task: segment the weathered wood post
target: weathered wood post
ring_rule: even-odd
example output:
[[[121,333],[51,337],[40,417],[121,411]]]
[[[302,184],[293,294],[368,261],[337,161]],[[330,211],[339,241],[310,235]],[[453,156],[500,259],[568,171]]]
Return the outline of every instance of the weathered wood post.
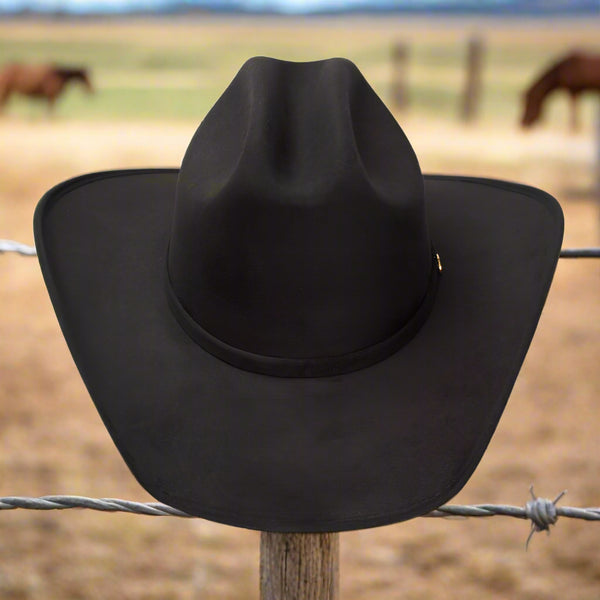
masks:
[[[262,532],[260,544],[260,600],[339,600],[339,533],[276,533]]]
[[[409,101],[408,96],[407,74],[408,70],[408,58],[409,50],[407,44],[398,42],[392,45],[391,51],[392,73],[390,94],[392,107],[397,110],[405,110],[408,106]]]
[[[484,49],[484,45],[483,41],[480,37],[474,36],[469,40],[467,49],[466,72],[465,86],[463,92],[461,107],[461,118],[463,122],[467,123],[472,121],[476,118],[480,102],[482,83],[482,68]]]
[[[600,97],[599,95],[596,109],[595,136],[595,154],[594,167],[595,171],[594,176],[595,192],[597,200],[600,206]]]

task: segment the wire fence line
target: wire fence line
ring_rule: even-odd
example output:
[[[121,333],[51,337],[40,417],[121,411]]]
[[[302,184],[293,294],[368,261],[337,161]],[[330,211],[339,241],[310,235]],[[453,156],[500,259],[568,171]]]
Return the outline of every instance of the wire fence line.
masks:
[[[0,239],[0,253],[16,253],[25,256],[36,256],[36,251],[35,247],[12,240],[4,239]],[[600,247],[590,247],[588,248],[572,248],[562,249],[560,253],[560,258],[600,258]]]
[[[562,249],[560,253],[560,258],[600,258],[600,247],[591,247],[589,248],[574,248]]]
[[[557,503],[567,491],[562,492],[553,500],[537,497],[530,486],[531,500],[526,503],[524,507],[499,504],[457,505],[444,505],[424,515],[425,518],[478,517],[505,516],[531,521],[531,529],[526,542],[526,549],[534,533],[544,531],[550,532],[550,526],[555,524],[559,517],[563,517],[588,521],[600,521],[600,507],[585,508],[571,507],[558,507]],[[106,512],[121,512],[154,516],[171,516],[185,518],[198,518],[162,503],[154,502],[144,503],[112,498],[93,498],[69,495],[51,495],[53,496],[32,497],[14,496],[0,497],[0,510],[11,510],[18,509],[41,510],[88,509]]]
[[[123,512],[153,516],[173,516],[185,518],[196,518],[191,515],[164,504],[156,502],[145,503],[113,498],[93,498],[71,495],[50,495],[48,496],[34,497],[14,496],[0,497],[0,510],[26,509],[35,510],[59,510],[75,508],[88,509],[105,512]]]
[[[0,253],[15,253],[26,256],[36,256],[37,254],[35,247],[36,246],[32,246],[12,240],[6,239],[0,239]]]

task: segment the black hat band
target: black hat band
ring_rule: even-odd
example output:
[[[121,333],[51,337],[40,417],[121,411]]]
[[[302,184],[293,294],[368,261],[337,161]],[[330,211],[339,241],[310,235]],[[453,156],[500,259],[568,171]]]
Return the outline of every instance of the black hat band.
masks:
[[[419,306],[411,318],[396,332],[380,342],[359,350],[341,355],[310,358],[291,358],[261,355],[237,348],[219,339],[207,331],[194,320],[182,305],[175,293],[167,272],[167,295],[171,310],[180,325],[191,339],[212,355],[237,368],[270,376],[290,378],[307,378],[333,376],[360,370],[381,361],[394,353],[411,340],[423,325],[432,310],[442,269],[439,255],[432,248],[432,265],[427,290]]]

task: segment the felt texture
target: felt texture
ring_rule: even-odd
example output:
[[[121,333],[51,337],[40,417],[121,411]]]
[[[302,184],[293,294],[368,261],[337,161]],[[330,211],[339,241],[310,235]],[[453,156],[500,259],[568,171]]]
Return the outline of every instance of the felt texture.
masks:
[[[126,170],[84,175],[51,189],[38,205],[34,221],[36,245],[46,284],[69,348],[106,427],[136,479],[157,499],[202,518],[253,529],[294,532],[342,531],[383,525],[416,517],[446,502],[463,487],[481,458],[499,420],[534,333],[552,278],[562,241],[563,221],[559,204],[542,190],[507,182],[456,176],[420,175],[418,163],[402,131],[354,66],[340,59],[299,64],[260,58],[246,64],[195,134],[181,169]],[[429,306],[410,335],[366,364],[348,364],[348,357],[387,340],[413,320],[427,297]],[[232,352],[223,356],[184,325],[176,303],[196,325]],[[311,373],[311,361],[338,357],[331,368]],[[431,247],[439,254],[444,271],[437,273]],[[263,361],[275,360],[272,372],[260,372]],[[247,363],[235,363],[245,353],[258,358]]]

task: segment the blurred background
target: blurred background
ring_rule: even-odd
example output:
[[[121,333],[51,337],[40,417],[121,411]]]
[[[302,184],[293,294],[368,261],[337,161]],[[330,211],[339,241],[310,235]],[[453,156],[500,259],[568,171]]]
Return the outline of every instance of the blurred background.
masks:
[[[566,219],[564,248],[600,245],[600,3],[596,0],[222,0],[135,0],[0,0],[0,237],[32,243],[32,212],[43,192],[64,179],[94,170],[178,166],[196,127],[247,58],[260,54],[299,62],[341,55],[353,60],[402,125],[426,173],[463,174],[513,180],[542,188],[560,200]],[[62,512],[4,511],[0,513],[0,600],[122,599],[127,600],[258,599],[258,533],[207,522],[69,510]],[[568,487],[563,505],[600,506],[600,375],[597,368],[600,351],[600,261],[562,259],[534,340],[493,440],[473,477],[453,502],[525,504],[531,482],[540,496],[551,497]],[[9,254],[0,256],[0,496],[60,494],[152,500],[128,472],[96,413],[64,343],[35,259]],[[499,518],[470,520],[425,519],[341,535],[341,596],[346,600],[442,599],[595,600],[600,599],[600,530],[596,524],[562,519],[549,538],[536,534],[525,554],[528,522]]]

